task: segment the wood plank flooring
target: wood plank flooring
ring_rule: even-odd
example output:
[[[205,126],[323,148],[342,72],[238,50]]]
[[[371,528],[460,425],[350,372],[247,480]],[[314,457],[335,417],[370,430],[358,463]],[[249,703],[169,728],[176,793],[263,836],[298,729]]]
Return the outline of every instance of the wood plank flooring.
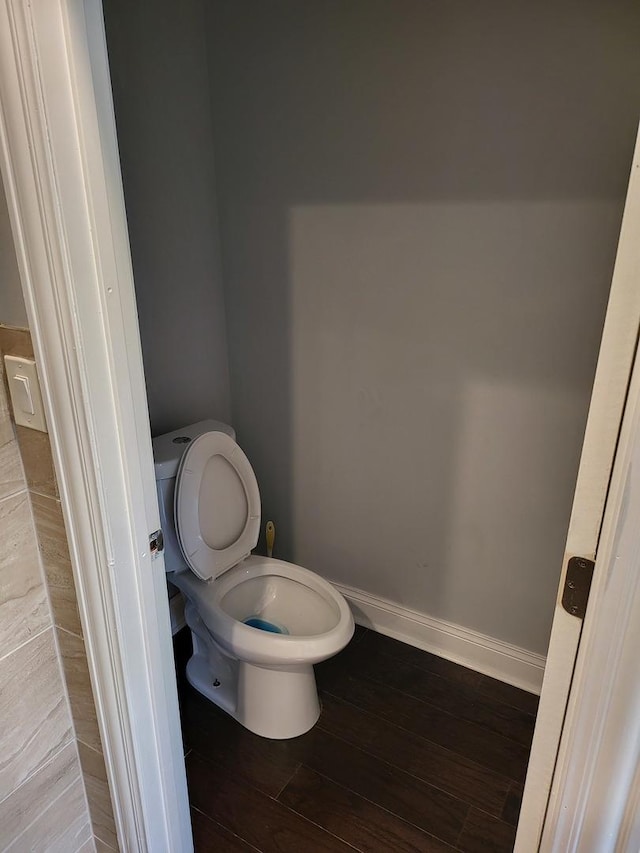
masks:
[[[190,653],[190,635],[185,629],[174,640],[194,838],[197,852],[324,853],[356,850],[365,853],[453,853],[505,853],[512,850],[537,707],[535,696],[360,627],[350,645],[339,655],[315,668],[322,705],[321,719],[311,732],[290,741],[270,741],[251,734],[192,689],[184,677],[184,667]]]

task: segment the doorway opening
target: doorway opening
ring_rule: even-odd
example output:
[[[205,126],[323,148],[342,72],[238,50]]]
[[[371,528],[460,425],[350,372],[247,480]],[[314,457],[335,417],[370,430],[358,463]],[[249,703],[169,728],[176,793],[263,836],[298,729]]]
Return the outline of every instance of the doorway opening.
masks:
[[[334,582],[356,609],[362,627],[356,642],[324,669],[342,675],[320,680],[327,720],[356,707],[383,728],[393,726],[481,767],[470,730],[487,751],[486,770],[498,772],[503,749],[510,756],[499,807],[488,810],[472,799],[456,833],[432,833],[449,845],[460,842],[473,808],[501,823],[496,832],[510,842],[533,728],[536,701],[517,688],[539,691],[620,223],[636,120],[627,63],[637,62],[622,4],[606,21],[617,47],[617,66],[600,52],[602,19],[594,10],[569,50],[554,14],[519,10],[378,5],[188,3],[149,11],[106,0],[105,15],[152,427],[156,435],[210,416],[232,424],[258,475],[265,518],[276,518],[279,556],[311,568]],[[183,708],[226,747],[225,723],[182,686]],[[252,776],[249,787],[291,809],[297,781],[274,792]],[[236,758],[241,765],[246,751],[291,753],[293,746],[261,746],[239,731]],[[202,775],[207,758],[195,746],[189,763]],[[232,833],[240,826],[217,812],[213,817]],[[510,715],[517,719],[517,735],[500,729]],[[198,742],[197,725],[189,721],[187,738]],[[369,755],[363,743],[332,734]],[[300,773],[319,773],[299,758]],[[430,714],[440,722],[422,729]],[[610,115],[604,127],[600,100]]]
[[[587,24],[574,47],[602,88],[593,88],[615,114],[573,157],[590,105],[556,126],[556,148],[508,121],[497,134],[495,118],[523,102],[529,129],[552,126],[556,93],[576,93],[585,80],[557,74],[566,51],[554,51],[556,28],[503,15],[498,34],[528,32],[520,47],[546,45],[554,74],[540,80],[524,52],[486,52],[496,20],[475,27],[438,15],[421,29],[418,10],[399,20],[380,5],[368,17],[350,10],[282,5],[275,23],[224,3],[135,13],[129,18],[114,3],[106,13],[153,431],[195,421],[198,409],[233,422],[258,472],[267,516],[277,519],[281,554],[326,575],[350,599],[364,628],[344,655],[318,671],[327,709],[333,701],[359,708],[354,690],[403,695],[405,730],[424,713],[453,715],[431,669],[441,658],[454,659],[437,677],[454,683],[461,659],[477,680],[477,699],[490,689],[483,679],[491,668],[501,681],[534,687],[536,667],[541,672],[551,611],[622,206],[622,163],[629,139],[624,65],[601,75]],[[607,22],[624,57],[627,21],[621,10]],[[147,559],[147,531],[132,526],[126,547]],[[307,759],[277,796],[292,798],[305,773],[318,772]],[[461,75],[453,47],[493,63],[472,63],[474,74]],[[468,126],[462,134],[458,115],[473,116],[476,143],[467,158]],[[111,481],[119,489],[133,460],[124,455]],[[136,575],[131,592],[153,594],[153,584]],[[182,86],[176,72],[184,68],[205,87]],[[384,723],[388,704],[359,709]],[[133,636],[151,636],[134,620],[119,625]],[[525,699],[513,691],[497,704],[512,709]],[[144,528],[142,488],[131,507]],[[402,649],[378,636],[396,634],[409,642]],[[546,82],[552,96],[531,100],[527,81],[538,95]],[[422,673],[430,675],[430,692],[418,696]],[[422,52],[429,34],[434,36],[425,69]],[[475,645],[481,660],[464,656]],[[148,698],[163,685],[148,683]],[[408,681],[392,681],[408,667]],[[297,73],[311,58],[310,74]],[[420,701],[417,717],[406,708]]]

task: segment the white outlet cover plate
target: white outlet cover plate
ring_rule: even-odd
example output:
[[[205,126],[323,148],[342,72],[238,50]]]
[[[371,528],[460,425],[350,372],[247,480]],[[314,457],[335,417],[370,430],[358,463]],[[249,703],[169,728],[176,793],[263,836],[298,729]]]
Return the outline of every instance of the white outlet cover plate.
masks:
[[[4,358],[15,423],[19,425],[45,432],[47,431],[41,392],[35,361],[31,359],[7,355]]]

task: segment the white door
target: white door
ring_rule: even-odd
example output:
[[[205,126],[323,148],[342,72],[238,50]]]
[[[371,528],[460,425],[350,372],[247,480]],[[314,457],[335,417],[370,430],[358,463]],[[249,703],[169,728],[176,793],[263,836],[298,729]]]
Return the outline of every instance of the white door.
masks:
[[[603,569],[597,558],[600,534],[640,326],[640,135],[634,155],[611,289],[576,486],[536,726],[527,776],[515,850],[520,853],[538,850],[540,844],[583,624],[583,620],[564,609],[562,601],[568,564],[573,556],[596,562],[594,579]],[[589,601],[590,613],[600,604],[595,593]]]

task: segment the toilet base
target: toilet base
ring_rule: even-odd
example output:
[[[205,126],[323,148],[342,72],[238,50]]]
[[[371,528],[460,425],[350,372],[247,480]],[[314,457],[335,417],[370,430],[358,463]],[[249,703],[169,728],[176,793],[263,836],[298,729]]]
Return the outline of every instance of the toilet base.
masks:
[[[210,637],[204,638],[192,630],[194,653],[188,662],[186,672],[189,683],[204,696],[233,717],[246,728],[256,734],[269,739],[290,739],[303,734],[311,729],[319,718],[320,708],[313,667],[309,665],[290,666],[285,668],[268,668],[233,659],[224,654]]]

